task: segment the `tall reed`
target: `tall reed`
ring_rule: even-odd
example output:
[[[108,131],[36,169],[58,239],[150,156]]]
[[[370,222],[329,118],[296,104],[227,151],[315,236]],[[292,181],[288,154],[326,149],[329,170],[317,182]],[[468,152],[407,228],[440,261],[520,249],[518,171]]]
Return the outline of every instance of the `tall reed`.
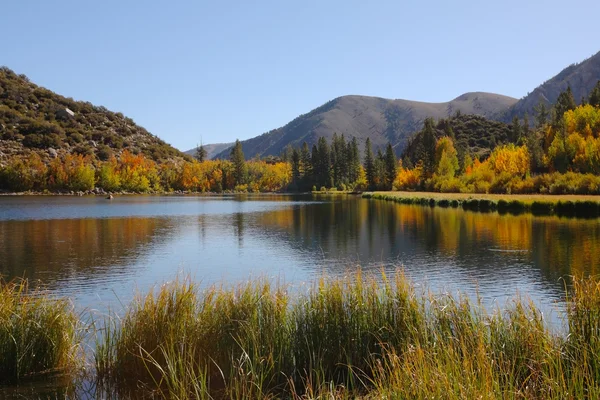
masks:
[[[81,337],[78,317],[74,312],[72,306],[67,299],[56,299],[44,293],[32,293],[27,282],[23,280],[17,280],[9,283],[0,282],[0,383],[14,382],[48,373],[64,373],[71,372],[81,365],[79,352]]]
[[[188,280],[168,284],[145,296],[138,296],[121,320],[106,321],[106,333],[95,354],[99,379],[123,391],[141,389],[163,398],[231,398],[235,399],[276,398],[443,398],[448,399],[487,398],[596,398],[600,393],[600,285],[594,278],[576,280],[568,294],[566,318],[569,334],[549,330],[541,314],[531,302],[518,298],[501,310],[489,312],[478,302],[461,296],[437,295],[419,291],[398,271],[391,280],[385,275],[363,276],[360,272],[336,279],[323,278],[304,290],[298,289],[288,292],[286,287],[260,280],[229,289],[214,287],[201,292]]]

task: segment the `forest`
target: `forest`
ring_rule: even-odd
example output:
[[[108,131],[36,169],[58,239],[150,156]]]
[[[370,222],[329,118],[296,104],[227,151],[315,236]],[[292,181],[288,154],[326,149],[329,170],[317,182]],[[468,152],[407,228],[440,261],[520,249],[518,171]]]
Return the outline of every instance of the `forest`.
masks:
[[[300,148],[287,148],[279,158],[245,160],[241,142],[236,141],[228,160],[207,160],[205,150],[200,146],[193,160],[175,158],[159,160],[129,149],[102,158],[89,154],[76,152],[58,155],[50,161],[44,160],[35,152],[11,159],[0,168],[0,190],[26,192],[90,191],[96,188],[109,192],[126,192],[137,193],[178,191],[193,192],[299,192],[336,190],[343,191],[390,190],[474,193],[495,193],[600,194],[600,81],[587,98],[577,104],[569,88],[560,95],[555,105],[549,108],[541,102],[531,122],[526,114],[522,121],[516,118],[509,124],[487,120],[481,117],[459,114],[437,121],[426,119],[423,128],[416,133],[398,160],[391,144],[383,151],[374,151],[368,137],[361,155],[356,137],[347,141],[344,135],[334,135],[330,144],[322,136],[311,149],[305,142]]]

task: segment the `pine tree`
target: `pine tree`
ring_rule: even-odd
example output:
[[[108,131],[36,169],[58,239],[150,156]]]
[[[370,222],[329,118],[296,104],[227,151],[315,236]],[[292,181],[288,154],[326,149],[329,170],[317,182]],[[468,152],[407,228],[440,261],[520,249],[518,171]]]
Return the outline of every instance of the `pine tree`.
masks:
[[[311,156],[308,144],[304,141],[300,154],[300,171],[303,183],[302,187],[311,187],[310,183],[312,179]]]
[[[394,181],[396,177],[397,169],[397,162],[395,154],[392,147],[389,142],[386,149],[385,160],[385,190],[391,190]]]
[[[300,185],[300,155],[297,149],[294,148],[292,152],[291,160],[292,174],[292,183],[295,187],[297,190],[299,183]]]
[[[577,106],[572,92],[570,86],[568,86],[567,90],[559,95],[556,102],[554,106],[555,113],[553,122],[556,126],[561,121],[565,112],[572,110],[574,110]]]
[[[386,172],[385,157],[381,151],[381,149],[377,149],[377,154],[375,160],[375,186],[379,189],[385,189]]]
[[[332,177],[330,153],[329,145],[324,137],[320,137],[317,144],[317,163],[315,171],[316,173],[316,183],[318,187],[333,187]]]
[[[595,107],[599,107],[600,109],[600,79],[592,90],[589,96],[588,100],[589,104]]]
[[[521,134],[522,134],[519,120],[517,116],[514,116],[511,125],[511,136],[510,141],[513,143],[518,143],[521,138]]]
[[[370,138],[366,138],[365,149],[364,163],[367,182],[369,189],[372,190],[375,188],[375,162],[372,149]]]
[[[195,158],[200,162],[201,162],[205,161],[207,156],[207,152],[203,145],[201,143],[199,147],[198,145],[196,149]]]
[[[236,140],[235,144],[231,151],[230,155],[230,159],[233,165],[233,177],[236,185],[241,185],[246,182],[247,174],[247,168],[243,151],[241,142],[238,140]]]
[[[348,144],[349,164],[349,182],[352,183],[356,182],[359,178],[361,165],[360,157],[358,143],[356,137],[353,137],[351,142]]]
[[[549,115],[548,109],[547,108],[544,102],[540,100],[539,104],[535,107],[534,106],[536,128],[539,129],[544,126],[547,122]]]
[[[426,176],[431,176],[435,171],[436,165],[435,161],[436,141],[436,135],[434,125],[434,121],[431,117],[424,120],[424,125],[422,139],[422,153],[420,158],[423,162],[423,166]]]

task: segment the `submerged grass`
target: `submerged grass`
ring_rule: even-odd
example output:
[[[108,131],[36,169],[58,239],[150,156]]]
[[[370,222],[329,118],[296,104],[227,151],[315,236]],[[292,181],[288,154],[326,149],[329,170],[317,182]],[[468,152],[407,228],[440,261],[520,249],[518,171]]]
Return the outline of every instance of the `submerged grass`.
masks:
[[[304,292],[288,293],[285,287],[264,281],[251,282],[232,289],[214,288],[201,292],[188,280],[162,286],[158,291],[137,298],[120,321],[108,320],[96,353],[96,364],[100,382],[123,393],[142,390],[157,397],[181,399],[196,398],[395,398],[399,399],[428,398],[524,398],[598,398],[600,391],[600,284],[593,278],[575,281],[567,298],[568,335],[550,331],[534,305],[517,297],[506,309],[490,313],[467,298],[418,292],[399,271],[391,280],[384,275],[365,277],[359,273],[336,279],[321,279]]]
[[[461,207],[465,210],[484,212],[493,212],[518,214],[525,213],[531,213],[535,215],[553,215],[582,218],[600,218],[600,199],[589,196],[553,195],[474,195],[428,193],[388,192],[369,192],[363,194],[362,198],[385,200],[403,204],[436,206],[445,208],[450,207],[456,208]]]
[[[55,299],[44,293],[32,293],[26,280],[17,280],[9,283],[0,282],[0,383],[16,383],[28,378],[36,378],[46,374],[62,374],[72,372],[80,365],[79,346],[80,342],[79,319],[68,300]]]

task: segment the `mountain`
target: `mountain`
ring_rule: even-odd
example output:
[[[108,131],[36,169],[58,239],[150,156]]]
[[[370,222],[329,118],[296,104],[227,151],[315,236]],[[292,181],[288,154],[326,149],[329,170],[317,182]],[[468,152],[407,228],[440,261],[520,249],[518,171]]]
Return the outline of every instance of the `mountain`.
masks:
[[[212,159],[218,154],[226,150],[231,148],[235,143],[219,143],[215,144],[202,145],[207,153],[207,159]],[[194,148],[183,152],[186,154],[194,157],[196,153],[196,148]]]
[[[373,97],[352,95],[339,97],[293,120],[286,125],[254,138],[242,141],[243,150],[247,159],[257,156],[279,155],[288,144],[299,148],[305,140],[311,147],[322,135],[330,142],[334,133],[343,134],[348,138],[357,137],[362,148],[367,137],[371,139],[374,149],[382,148],[389,142],[393,143],[397,155],[401,153],[412,133],[420,129],[425,118],[432,117],[437,119],[447,117],[456,113],[473,114],[489,117],[497,114],[516,103],[517,99],[492,93],[474,92],[464,94],[449,102],[437,103],[430,103],[406,100],[395,100]],[[229,155],[224,151],[216,156],[223,159]]]
[[[118,112],[112,112],[101,106],[95,106],[88,102],[75,101],[57,94],[49,90],[31,83],[25,75],[18,75],[6,67],[0,67],[0,163],[15,155],[24,154],[32,151],[36,152],[46,160],[67,153],[76,153],[85,154],[104,160],[126,149],[134,153],[141,153],[156,161],[168,159],[189,157],[152,134],[129,118]]]
[[[530,117],[536,113],[534,109],[541,101],[547,105],[551,105],[555,103],[560,93],[564,91],[570,86],[575,99],[579,103],[583,97],[587,99],[588,95],[600,79],[600,51],[593,56],[579,63],[570,65],[555,76],[536,88],[530,93],[508,109],[493,117],[496,119],[508,122],[515,116],[522,118],[527,113]],[[529,121],[533,121],[532,117]]]

